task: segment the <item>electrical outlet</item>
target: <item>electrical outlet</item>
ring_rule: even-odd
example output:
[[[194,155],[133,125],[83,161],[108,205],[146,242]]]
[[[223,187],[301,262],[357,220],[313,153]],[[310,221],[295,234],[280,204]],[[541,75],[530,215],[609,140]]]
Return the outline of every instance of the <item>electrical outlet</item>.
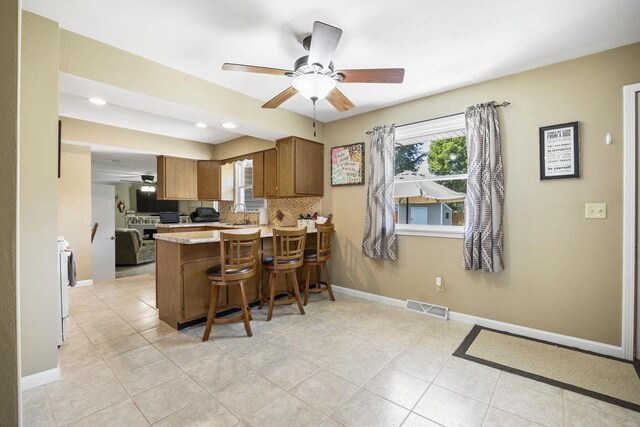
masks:
[[[607,219],[607,203],[585,203],[585,218],[594,219]]]
[[[443,291],[443,285],[442,278],[440,277],[436,277],[436,290],[439,291]]]

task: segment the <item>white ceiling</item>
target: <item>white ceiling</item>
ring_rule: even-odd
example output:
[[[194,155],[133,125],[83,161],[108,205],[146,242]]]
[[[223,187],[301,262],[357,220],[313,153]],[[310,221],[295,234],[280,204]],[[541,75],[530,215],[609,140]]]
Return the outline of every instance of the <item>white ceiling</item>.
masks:
[[[323,101],[318,104],[318,118],[325,122],[505,75],[640,41],[640,2],[636,0],[485,0],[481,1],[455,0],[372,1],[366,0],[307,2],[292,0],[251,1],[171,0],[23,0],[24,8],[57,21],[64,28],[266,101],[287,87],[291,82],[285,77],[220,71],[222,63],[231,62],[291,69],[296,59],[306,53],[298,42],[310,32],[314,21],[319,20],[343,29],[344,33],[334,59],[337,68],[405,67],[405,82],[400,85],[344,84],[339,87],[357,106],[349,113],[338,113]],[[311,103],[297,95],[282,106],[308,116],[312,115]]]
[[[115,184],[120,183],[124,180],[135,181],[141,181],[141,175],[153,175],[157,178],[156,154],[134,150],[77,142],[71,142],[75,145],[89,146],[91,150],[91,179],[93,183]],[[67,141],[63,141],[63,143],[71,143]]]
[[[214,144],[225,142],[246,134],[266,139],[274,139],[286,136],[258,129],[251,125],[241,123],[229,117],[225,117],[182,105],[155,98],[61,72],[59,76],[59,114],[62,116],[151,133]],[[233,131],[224,130],[221,126],[226,121],[231,121],[239,126]],[[107,101],[107,105],[94,105],[87,100],[93,96]],[[199,122],[206,124],[208,128],[199,128],[194,125]]]

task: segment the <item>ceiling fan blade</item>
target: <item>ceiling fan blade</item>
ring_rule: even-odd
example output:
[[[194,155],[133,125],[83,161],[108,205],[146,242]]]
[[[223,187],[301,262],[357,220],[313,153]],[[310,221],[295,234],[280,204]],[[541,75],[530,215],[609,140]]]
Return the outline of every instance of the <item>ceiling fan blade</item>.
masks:
[[[388,68],[384,69],[364,69],[342,70],[335,72],[343,75],[342,83],[401,83],[403,82],[405,70],[402,68]]]
[[[276,108],[296,94],[298,91],[292,86],[277,95],[262,106],[262,108]]]
[[[326,69],[329,65],[336,50],[337,46],[342,34],[342,30],[324,23],[317,21],[314,24],[313,31],[311,37],[311,46],[310,44],[308,63],[311,64],[320,64]]]
[[[335,88],[327,95],[326,100],[340,112],[344,112],[349,110],[355,107],[355,106],[341,91]]]
[[[249,72],[254,73],[276,75],[286,75],[286,73],[290,73],[293,71],[288,70],[272,68],[256,66],[239,64],[228,63],[224,63],[221,70],[232,71]]]

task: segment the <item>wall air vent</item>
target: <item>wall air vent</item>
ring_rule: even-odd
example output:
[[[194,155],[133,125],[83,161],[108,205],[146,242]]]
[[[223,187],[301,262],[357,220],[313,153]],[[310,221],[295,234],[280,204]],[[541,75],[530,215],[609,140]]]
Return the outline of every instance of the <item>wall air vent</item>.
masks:
[[[424,314],[441,319],[448,320],[448,314],[449,308],[440,306],[412,300],[407,300],[405,309],[409,310]]]

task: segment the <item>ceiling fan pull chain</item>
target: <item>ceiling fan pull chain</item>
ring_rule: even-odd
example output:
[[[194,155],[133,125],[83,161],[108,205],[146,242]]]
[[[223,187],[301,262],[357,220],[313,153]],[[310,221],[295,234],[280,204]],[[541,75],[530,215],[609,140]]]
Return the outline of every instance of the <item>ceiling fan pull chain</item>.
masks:
[[[313,121],[314,137],[316,137],[316,100],[314,99],[312,99],[313,105]]]

